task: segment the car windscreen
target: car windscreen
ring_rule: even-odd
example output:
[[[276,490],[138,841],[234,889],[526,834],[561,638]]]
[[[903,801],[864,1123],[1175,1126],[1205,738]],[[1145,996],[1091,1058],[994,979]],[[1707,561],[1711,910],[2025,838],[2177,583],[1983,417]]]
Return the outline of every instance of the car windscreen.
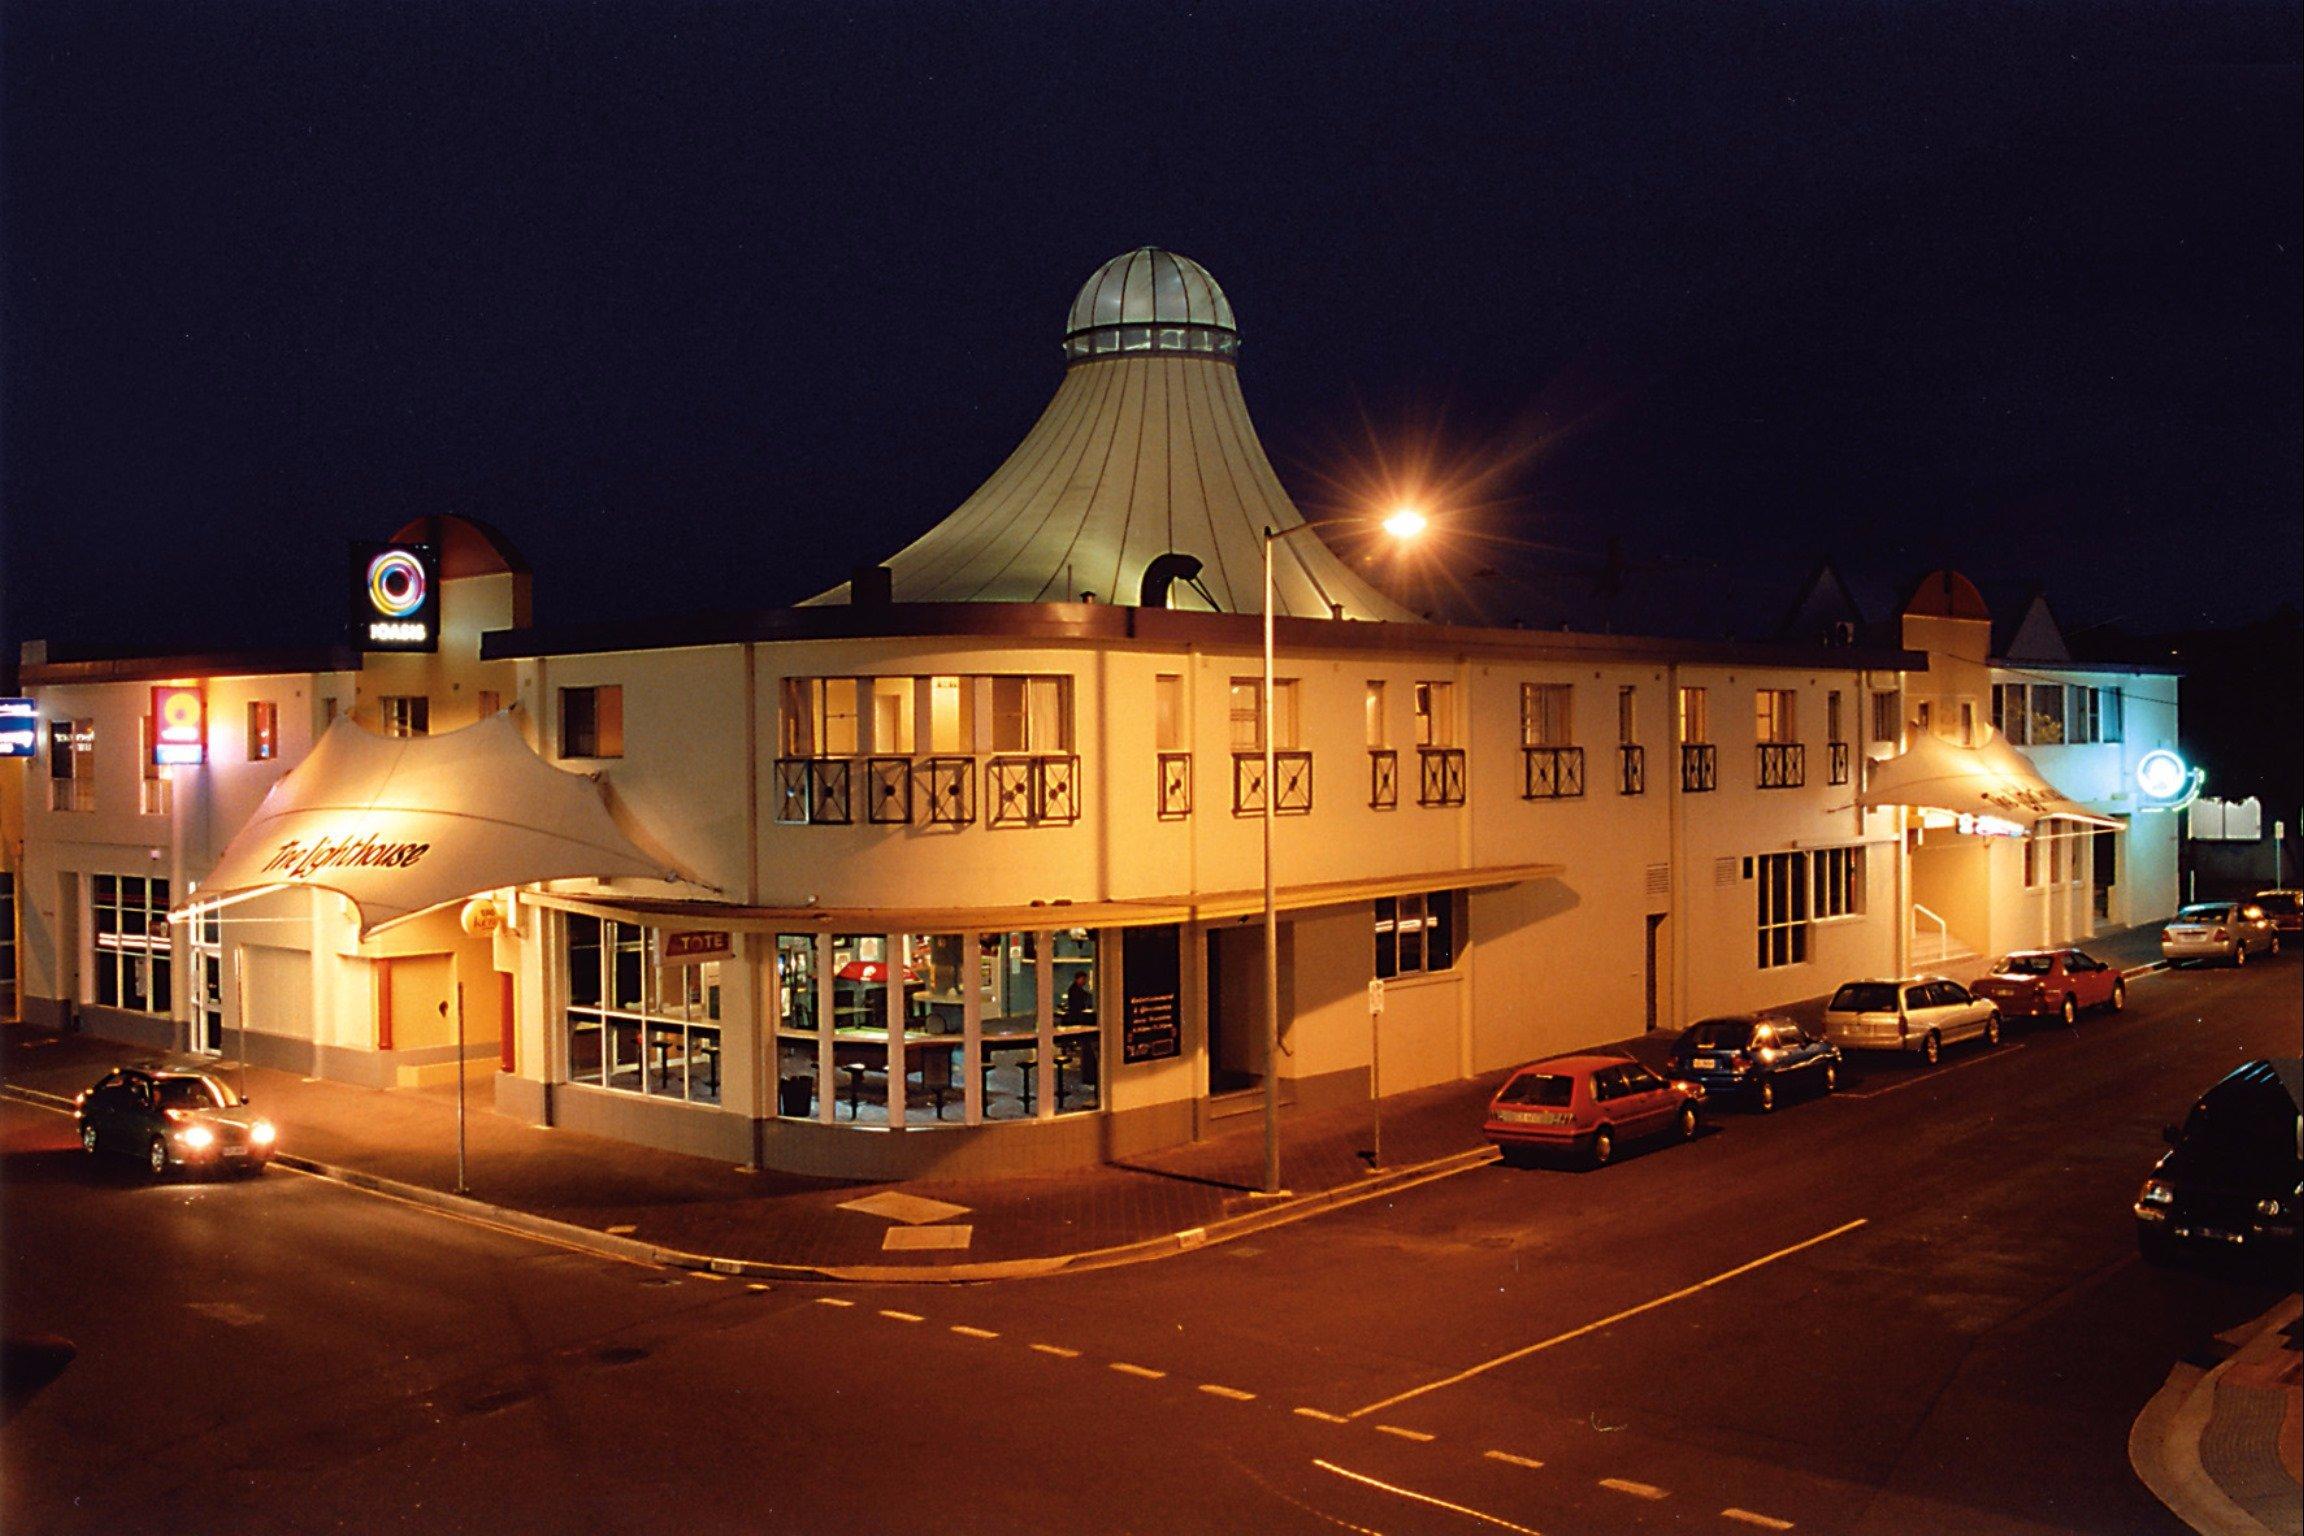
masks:
[[[1506,1104],[1529,1104],[1558,1107],[1565,1107],[1571,1103],[1574,1079],[1566,1075],[1527,1073],[1510,1080],[1497,1095],[1496,1102]]]
[[[2181,1131],[2183,1144],[2222,1159],[2234,1159],[2273,1171],[2292,1164],[2297,1156],[2297,1111],[2282,1090],[2248,1084],[2233,1084],[2212,1089],[2192,1108]]]
[[[2264,893],[2255,898],[2256,904],[2268,914],[2284,915],[2295,914],[2304,909],[2304,904],[2295,893]]]
[[[2054,970],[2054,957],[2046,954],[2013,954],[2004,958],[1995,969],[1996,974],[2048,975]]]
[[[1890,983],[1852,983],[1843,986],[1835,993],[1829,1006],[1831,1012],[1895,1012],[1897,1007],[1896,988]]]
[[[2178,920],[2199,921],[2215,921],[2228,919],[2233,911],[2230,903],[2200,903],[2181,907],[2176,915]]]
[[[1688,1029],[1685,1039],[1687,1044],[1699,1049],[1730,1050],[1740,1048],[1749,1041],[1754,1025],[1750,1020],[1723,1019],[1702,1021]]]
[[[160,1108],[204,1112],[225,1107],[225,1102],[213,1085],[203,1078],[161,1078],[157,1083]]]

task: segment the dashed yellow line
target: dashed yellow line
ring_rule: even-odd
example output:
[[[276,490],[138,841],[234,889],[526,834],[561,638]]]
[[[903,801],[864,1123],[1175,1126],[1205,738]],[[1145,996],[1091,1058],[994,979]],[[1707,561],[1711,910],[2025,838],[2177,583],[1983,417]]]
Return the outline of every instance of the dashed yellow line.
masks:
[[[1721,1510],[1723,1518],[1776,1531],[1793,1530],[1793,1522],[1774,1518],[1734,1507]]]
[[[1167,1372],[1125,1362],[1111,1362],[1108,1368],[1112,1371],[1148,1380],[1158,1380],[1166,1377]]]
[[[1068,1359],[1078,1358],[1081,1352],[1077,1350],[1045,1343],[1035,1343],[1030,1346],[1033,1351]]]
[[[1598,1479],[1599,1486],[1647,1500],[1656,1501],[1668,1497],[1667,1491],[1652,1485],[1613,1477]]]
[[[857,1304],[851,1299],[826,1296],[821,1296],[814,1299],[818,1305],[837,1308],[852,1308]]]
[[[1392,1425],[1380,1424],[1375,1426],[1378,1432],[1420,1443],[1429,1443],[1436,1437],[1432,1434]]]
[[[1257,1394],[1239,1389],[1211,1383],[1199,1385],[1198,1390],[1203,1393],[1235,1401],[1253,1401]]]
[[[893,1309],[879,1309],[879,1315],[894,1320],[910,1323],[919,1323],[926,1320],[920,1315]]]
[[[1295,1415],[1330,1424],[1344,1424],[1350,1422],[1346,1417],[1309,1407],[1299,1406],[1292,1410]]]
[[[1485,1458],[1529,1469],[1540,1469],[1545,1465],[1542,1461],[1499,1450],[1491,1449],[1484,1453]]]
[[[989,1340],[997,1338],[1001,1335],[994,1331],[966,1325],[951,1325],[950,1329],[952,1333],[966,1337]]]

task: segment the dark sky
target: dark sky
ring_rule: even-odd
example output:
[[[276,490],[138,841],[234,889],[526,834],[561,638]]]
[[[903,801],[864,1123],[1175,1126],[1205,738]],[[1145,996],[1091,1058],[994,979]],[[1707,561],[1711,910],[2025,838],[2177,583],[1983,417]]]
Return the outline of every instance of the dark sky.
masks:
[[[1348,511],[1388,473],[1428,477],[1489,543],[1804,567],[1823,554],[1889,575],[1952,562],[1982,579],[2045,578],[2067,619],[2166,628],[2256,617],[2300,594],[2299,17],[2294,4],[1281,6],[747,5],[6,0],[0,475],[9,638],[164,644],[335,638],[346,543],[435,510],[490,519],[529,554],[544,622],[779,605],[897,548],[966,496],[1022,436],[1058,382],[1061,318],[1076,287],[1107,256],[1150,242],[1196,257],[1224,284],[1241,319],[1246,393],[1284,480],[1314,510]]]

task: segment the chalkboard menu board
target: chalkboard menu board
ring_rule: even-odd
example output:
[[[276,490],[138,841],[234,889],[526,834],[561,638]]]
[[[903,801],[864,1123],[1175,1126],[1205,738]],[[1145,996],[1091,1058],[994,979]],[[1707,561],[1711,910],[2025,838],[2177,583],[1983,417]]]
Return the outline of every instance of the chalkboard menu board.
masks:
[[[1123,1061],[1133,1063],[1173,1058],[1181,1055],[1180,970],[1180,935],[1176,924],[1124,929],[1122,939],[1123,1003]]]

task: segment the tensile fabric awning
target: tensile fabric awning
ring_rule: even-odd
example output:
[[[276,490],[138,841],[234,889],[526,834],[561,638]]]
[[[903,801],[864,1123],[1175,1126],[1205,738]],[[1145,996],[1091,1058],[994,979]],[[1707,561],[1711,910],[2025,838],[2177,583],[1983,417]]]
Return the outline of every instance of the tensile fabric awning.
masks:
[[[2080,806],[2042,778],[2030,761],[1995,733],[1977,746],[1964,746],[1916,728],[1904,753],[1871,764],[1867,782],[1854,803],[1866,807],[1907,807],[1994,820],[2028,830],[2034,821],[2057,818],[2104,828],[2120,828],[2123,823]]]
[[[281,778],[225,850],[183,913],[267,889],[307,887],[337,891],[357,907],[363,936],[405,918],[488,891],[556,879],[634,877],[677,881],[683,877],[641,849],[614,821],[597,782],[549,766],[530,748],[509,716],[498,714],[446,735],[391,738],[376,736],[343,717],[328,729],[306,759]]]

